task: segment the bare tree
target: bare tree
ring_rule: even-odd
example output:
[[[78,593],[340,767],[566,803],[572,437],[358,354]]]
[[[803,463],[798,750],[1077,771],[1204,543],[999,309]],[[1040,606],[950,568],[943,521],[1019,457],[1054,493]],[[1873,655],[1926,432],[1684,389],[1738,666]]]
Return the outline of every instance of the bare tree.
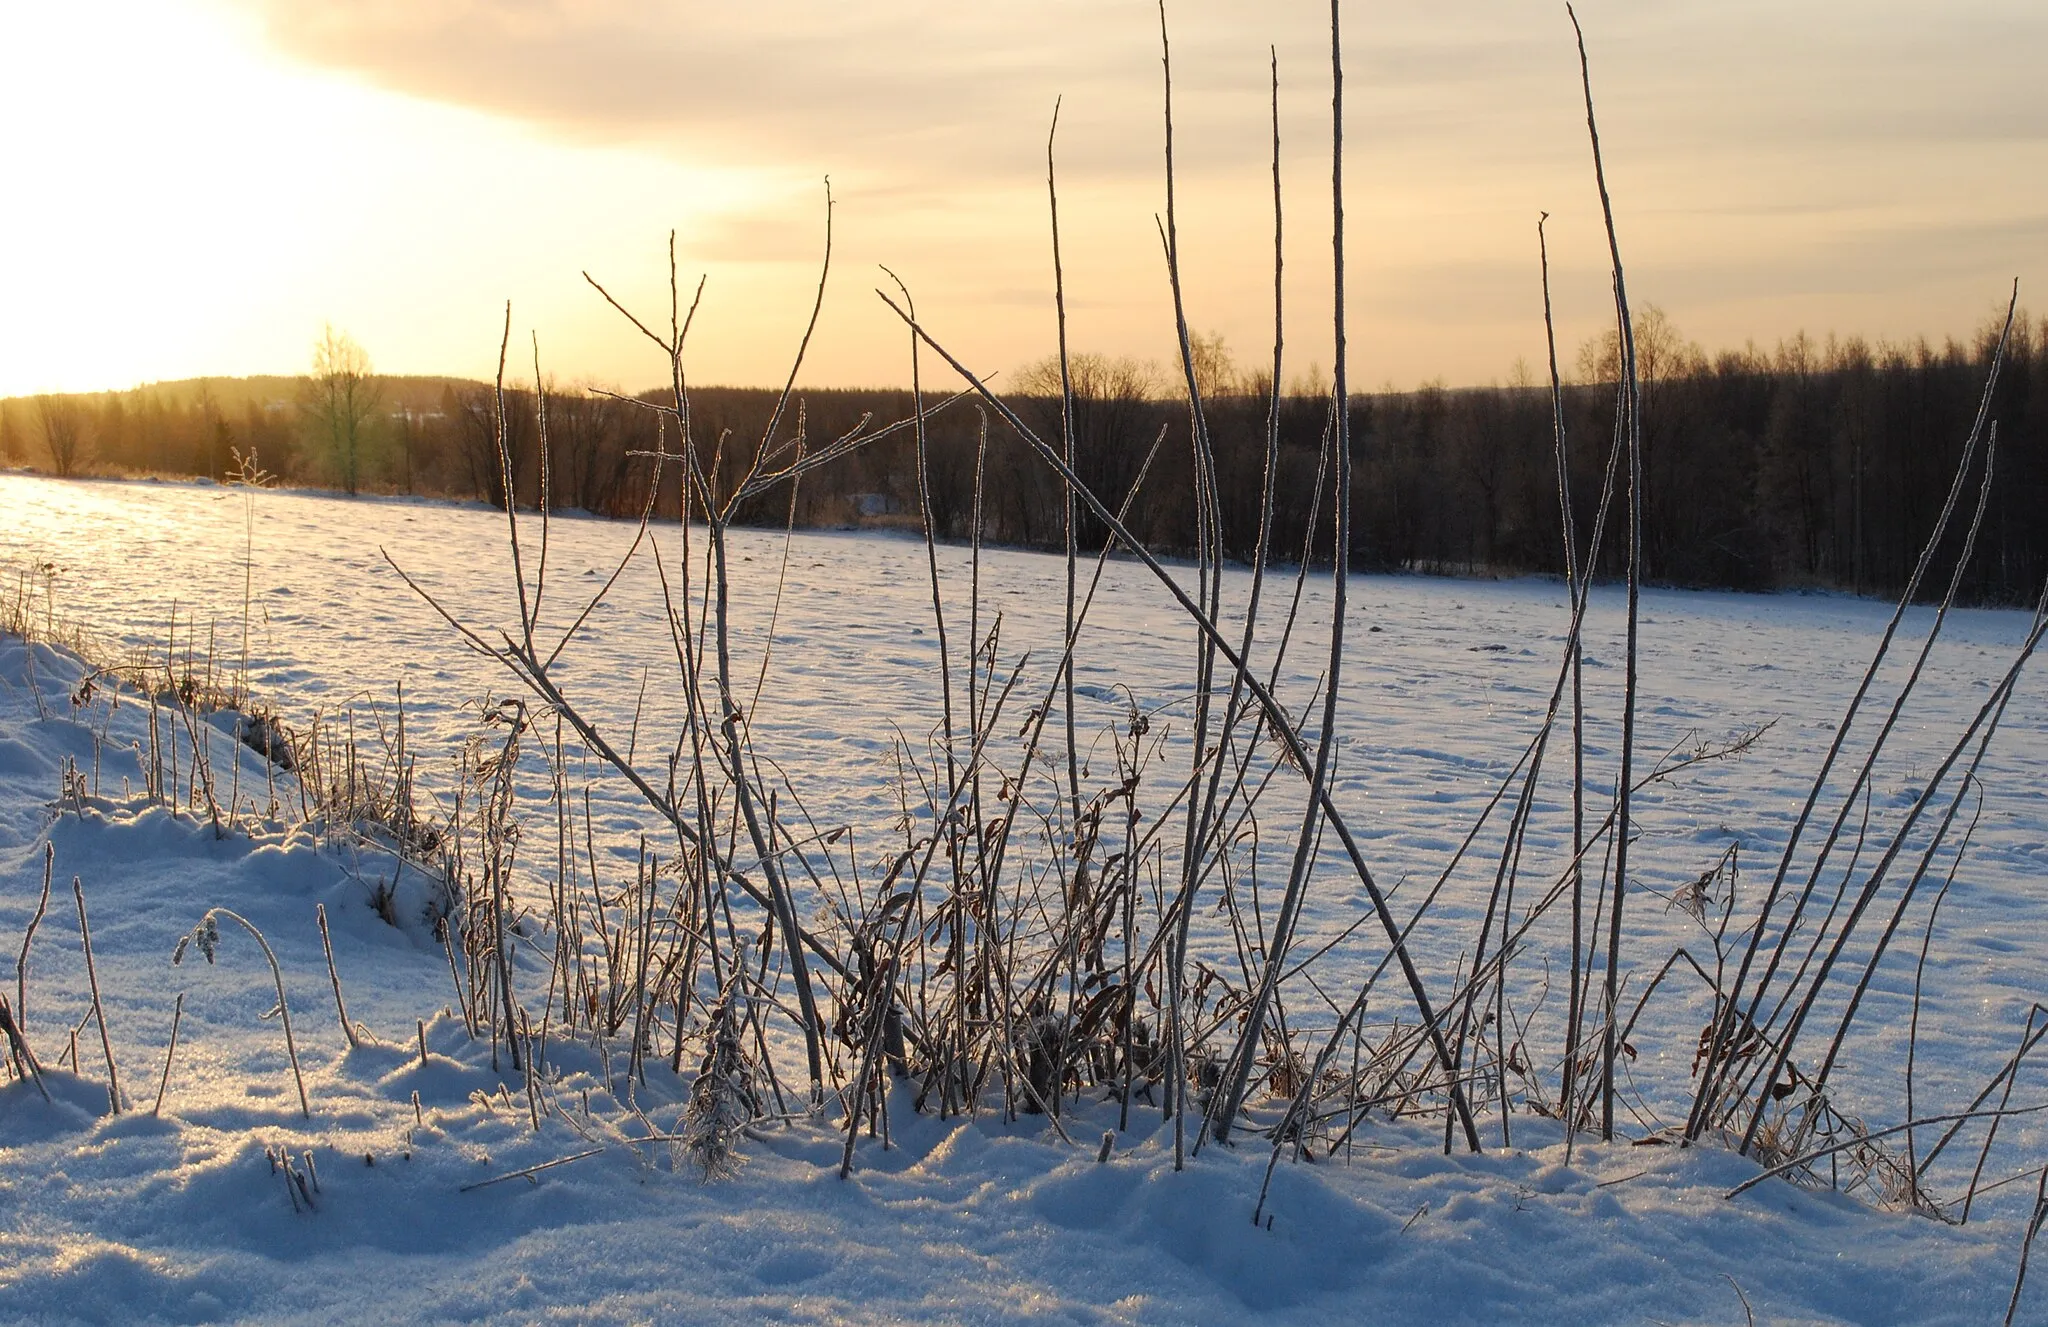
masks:
[[[1252,392],[1252,385],[1238,368],[1221,332],[1212,331],[1206,334],[1191,332],[1189,338],[1189,353],[1196,385],[1205,402]],[[1181,384],[1181,392],[1185,395],[1185,385]]]
[[[472,493],[504,511],[517,501],[522,481],[531,475],[535,480],[528,488],[531,502],[538,501],[538,431],[535,404],[527,394],[506,390],[501,435],[495,395],[488,387],[455,394],[450,401],[460,448]],[[506,490],[509,475],[511,491]]]
[[[1069,355],[1075,468],[1092,492],[1122,495],[1130,490],[1158,427],[1160,382],[1155,365],[1130,357],[1085,352]],[[1023,367],[1012,382],[1013,392],[1031,402],[1026,408],[1032,418],[1056,433],[1061,406],[1059,361],[1055,356]],[[1106,533],[1090,513],[1078,513],[1077,538],[1084,544],[1099,543]]]
[[[69,477],[75,473],[83,457],[86,429],[85,410],[77,398],[44,395],[36,398],[36,414],[53,470],[60,477]]]
[[[1683,446],[1684,419],[1691,413],[1680,401],[1710,378],[1711,368],[1702,347],[1685,338],[1658,306],[1646,304],[1632,313],[1630,324],[1636,379],[1632,389],[1637,408],[1644,524],[1644,575],[1665,579],[1683,571],[1681,517],[1698,517],[1701,496],[1725,491],[1728,485],[1707,483],[1687,465],[1700,460],[1701,449]],[[1612,328],[1582,345],[1578,366],[1583,382],[1605,386],[1621,384],[1623,364],[1618,329]],[[1712,531],[1697,530],[1698,542],[1712,537]]]
[[[1661,308],[1651,303],[1636,310],[1632,318],[1632,331],[1637,357],[1639,375],[1647,382],[1659,382],[1704,374],[1709,367],[1702,347],[1684,337]],[[1612,328],[1586,341],[1578,352],[1579,381],[1590,384],[1616,384],[1622,371],[1618,332]]]
[[[351,337],[328,326],[315,346],[312,370],[301,401],[302,416],[316,448],[325,450],[337,479],[349,495],[357,494],[373,438],[373,429],[382,389],[373,374],[368,354]]]
[[[629,453],[637,410],[620,398],[581,386],[564,391],[550,389],[548,403],[550,462],[554,504],[614,516],[634,510],[628,489],[633,466]]]

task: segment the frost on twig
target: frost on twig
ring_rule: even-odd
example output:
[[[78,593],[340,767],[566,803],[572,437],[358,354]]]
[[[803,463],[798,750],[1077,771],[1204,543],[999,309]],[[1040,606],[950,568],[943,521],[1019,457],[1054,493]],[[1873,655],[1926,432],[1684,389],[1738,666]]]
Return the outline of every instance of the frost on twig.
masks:
[[[712,1008],[706,1034],[708,1045],[671,1149],[675,1160],[693,1165],[706,1183],[736,1176],[744,1161],[736,1146],[742,1131],[762,1113],[755,1084],[756,1070],[744,1047],[744,1000],[730,991]]]
[[[270,967],[276,989],[277,1005],[263,1017],[277,1017],[281,1022],[303,1116],[310,1119],[310,1107],[300,1067],[280,968],[273,952],[262,934],[252,923],[231,909],[217,906],[209,910],[191,932],[181,936],[174,948],[171,959],[173,966],[181,963],[188,948],[196,946],[210,965],[215,963],[220,945],[218,918],[225,917],[240,924],[255,939]]]

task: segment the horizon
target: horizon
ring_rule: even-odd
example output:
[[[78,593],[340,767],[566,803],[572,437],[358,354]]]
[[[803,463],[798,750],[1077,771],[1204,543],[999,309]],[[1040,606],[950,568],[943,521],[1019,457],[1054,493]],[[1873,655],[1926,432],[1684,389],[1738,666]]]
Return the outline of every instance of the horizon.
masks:
[[[1802,327],[1766,345],[1751,337],[1740,346],[1705,346],[1665,319],[1661,308],[1650,304],[1635,311],[1639,336],[1650,319],[1661,324],[1659,331],[1676,337],[1670,348],[1697,357],[1697,367],[1710,373],[1727,358],[1743,358],[1765,367],[1801,342],[1818,354],[1825,372],[1839,352],[1863,349],[1876,358],[1983,354],[2004,319],[2003,307],[1993,307],[1974,327],[1884,340],[1834,328],[1817,335]],[[142,381],[123,386],[0,395],[0,402],[31,402],[39,396],[115,397],[166,389],[205,389],[212,384],[246,383],[269,379],[301,383],[311,377],[309,368],[242,374],[210,373]],[[1513,390],[1549,391],[1536,366],[1519,360],[1508,373],[1485,380],[1451,381],[1441,377],[1410,383],[1387,383],[1351,388],[1351,397],[1404,396],[1429,391],[1456,393]],[[1612,375],[1586,376],[1584,359],[1602,338],[1597,332],[1581,344],[1558,346],[1559,382],[1567,390],[1615,385]],[[1225,366],[1233,371],[1230,391],[1205,392],[1205,396],[1266,396],[1269,366],[1233,358]],[[495,378],[429,370],[398,372],[373,368],[369,377],[382,382],[422,382],[490,388]],[[1170,401],[1186,397],[1177,377],[1178,366],[1147,359],[1136,364],[1149,376],[1145,400]],[[793,398],[810,393],[910,393],[909,381],[832,384],[798,381],[789,388]],[[1329,385],[1321,363],[1313,363],[1288,378],[1281,397],[1295,399],[1325,394]],[[691,382],[690,392],[782,392],[783,383]],[[642,398],[666,396],[673,388],[665,382],[637,389],[603,386],[605,392]],[[2031,310],[2019,303],[2012,309],[2015,336],[2028,336],[2038,324]],[[543,366],[547,391],[551,395],[595,390],[590,383],[563,383]],[[533,392],[533,378],[518,379],[509,360],[504,388],[509,392]],[[991,375],[990,388],[1003,395],[1002,375]],[[2042,335],[2048,336],[2048,322],[2038,323]],[[1611,336],[1605,350],[1612,356]]]
[[[0,95],[18,125],[17,173],[51,203],[1,220],[0,395],[131,390],[109,384],[304,374],[323,324],[352,335],[388,375],[491,378],[507,297],[523,353],[529,331],[554,382],[618,385],[661,377],[660,357],[582,281],[584,269],[650,320],[665,313],[670,227],[684,291],[708,278],[688,361],[697,382],[778,386],[809,313],[824,244],[824,177],[835,193],[833,275],[803,381],[807,390],[905,387],[910,376],[902,328],[869,292],[885,262],[910,282],[927,324],[979,372],[1010,374],[1054,349],[1053,281],[1044,174],[1047,129],[1058,97],[1061,222],[1073,348],[1171,364],[1172,312],[1152,216],[1163,207],[1157,15],[1148,6],[1004,5],[964,14],[902,0],[856,12],[554,4],[508,16],[462,0],[396,7],[355,0],[308,11],[273,0],[112,0],[89,13],[9,11],[0,28],[31,59]],[[1583,15],[1631,293],[1711,352],[1828,328],[1877,343],[1969,337],[2020,279],[2024,301],[2048,246],[2048,114],[2025,95],[2026,71],[2048,54],[2048,13],[1979,0],[1961,9],[1898,5],[1875,16],[1834,4],[1689,13],[1594,4]],[[1367,389],[1497,385],[1544,358],[1535,217],[1548,210],[1561,360],[1607,326],[1611,304],[1569,23],[1497,2],[1482,14],[1353,17],[1346,29],[1352,380]],[[1182,251],[1191,329],[1221,334],[1242,368],[1271,355],[1267,47],[1278,46],[1287,220],[1288,379],[1328,366],[1327,40],[1323,10],[1249,18],[1211,0],[1171,6]]]

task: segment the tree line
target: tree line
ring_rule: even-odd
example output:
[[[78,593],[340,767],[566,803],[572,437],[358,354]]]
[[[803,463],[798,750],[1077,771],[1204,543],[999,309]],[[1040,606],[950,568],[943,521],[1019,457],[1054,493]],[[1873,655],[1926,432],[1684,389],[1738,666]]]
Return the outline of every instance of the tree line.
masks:
[[[1751,589],[1813,586],[1884,595],[1901,589],[1939,512],[1990,367],[1997,327],[1938,345],[1805,337],[1708,356],[1650,308],[1635,328],[1644,402],[1644,554],[1647,579],[1664,584]],[[308,378],[211,380],[89,395],[0,401],[0,454],[66,474],[90,470],[232,477],[253,467],[289,483],[506,501],[497,394],[489,384],[453,379],[376,377],[352,346],[327,344]],[[1549,377],[1521,368],[1509,385],[1356,394],[1349,404],[1356,474],[1351,562],[1357,568],[1476,574],[1557,573],[1564,563]],[[1185,394],[1149,363],[1084,353],[1070,361],[1076,469],[1112,507],[1129,497],[1132,530],[1162,552],[1192,552],[1196,534],[1192,432]],[[680,446],[638,400],[580,388],[506,391],[503,427],[515,502],[538,504],[544,404],[551,505],[634,518],[647,500],[648,453]],[[1990,408],[1997,430],[1996,480],[1964,591],[1977,602],[2030,598],[2048,571],[2048,329],[2018,317]],[[969,538],[978,508],[985,540],[1033,548],[1064,546],[1062,486],[1004,421],[962,398],[929,418],[923,488],[940,537]],[[738,519],[760,525],[917,527],[921,502],[916,438],[906,429],[749,502]],[[1196,370],[1215,460],[1223,552],[1242,561],[1255,555],[1268,428],[1270,384],[1238,371],[1217,338],[1198,341]],[[1323,384],[1296,382],[1278,399],[1273,558],[1331,558],[1330,403]],[[1581,533],[1591,528],[1617,414],[1611,335],[1579,349],[1560,394],[1569,499]],[[691,393],[692,436],[701,463],[729,492],[753,458],[776,402],[771,390],[709,387]],[[808,447],[913,413],[908,390],[806,390],[779,427],[778,445],[801,433]],[[1046,361],[1012,376],[1010,401],[1027,427],[1056,442],[1063,432],[1058,366]],[[666,520],[682,514],[679,467],[668,465],[655,509]],[[1619,575],[1622,540],[1609,539],[1600,571]],[[1077,537],[1097,547],[1104,532],[1084,517]]]

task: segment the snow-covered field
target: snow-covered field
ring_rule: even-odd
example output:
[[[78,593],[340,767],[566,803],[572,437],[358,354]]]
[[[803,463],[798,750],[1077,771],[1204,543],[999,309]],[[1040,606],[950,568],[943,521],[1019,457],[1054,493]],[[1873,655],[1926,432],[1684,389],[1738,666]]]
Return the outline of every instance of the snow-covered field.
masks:
[[[1281,1166],[1268,1231],[1248,1224],[1268,1150],[1210,1148],[1174,1175],[1170,1137],[1150,1112],[1101,1166],[1094,1147],[1114,1110],[1068,1116],[1065,1143],[1041,1119],[942,1121],[894,1108],[896,1150],[866,1146],[852,1181],[836,1179],[839,1137],[828,1118],[764,1131],[737,1180],[702,1186],[645,1136],[674,1124],[680,1092],[654,1079],[636,1095],[580,1049],[558,1051],[555,1113],[533,1131],[519,1083],[449,1015],[446,958],[373,915],[351,858],[284,824],[231,839],[138,800],[142,707],[73,711],[74,661],[0,641],[0,934],[12,952],[35,907],[48,842],[58,881],[29,962],[27,1027],[46,1066],[89,1010],[70,877],[83,880],[111,1043],[132,1112],[110,1118],[96,1028],[81,1025],[82,1078],[50,1073],[51,1105],[21,1081],[0,1090],[0,1317],[88,1321],[318,1320],[1232,1321],[1743,1322],[1743,1294],[1761,1321],[1990,1322],[2004,1314],[2033,1182],[1995,1190],[1962,1229],[1775,1182],[1724,1201],[1756,1167],[1719,1149],[1579,1145],[1568,1167],[1554,1125],[1519,1118],[1514,1149],[1445,1158],[1437,1131],[1378,1124],[1332,1166]],[[0,475],[0,567],[55,566],[32,593],[113,648],[160,648],[170,626],[240,669],[245,573],[250,593],[249,685],[290,722],[403,693],[426,785],[474,725],[477,696],[509,687],[384,565],[380,546],[467,622],[514,624],[502,514],[460,507],[155,484],[69,483]],[[1650,756],[1776,721],[1752,750],[1650,791],[1633,868],[1626,953],[1646,967],[1699,932],[1660,899],[1741,843],[1748,903],[1772,862],[1890,610],[1849,598],[1646,593],[1640,749]],[[1568,620],[1560,585],[1370,577],[1354,581],[1336,796],[1398,903],[1426,890],[1537,727]],[[918,751],[939,712],[923,546],[880,535],[737,533],[734,609],[748,689],[775,626],[752,737],[786,771],[821,825],[846,824],[870,861],[901,845],[893,757],[899,737]],[[2011,1051],[2048,971],[2047,685],[2024,679],[1983,769],[1984,808],[1931,947],[1918,1053],[1920,1113],[1959,1109]],[[1187,723],[1192,634],[1142,567],[1113,562],[1077,655],[1084,735],[1118,723],[1132,698],[1166,728]],[[637,565],[564,656],[564,688],[614,729],[672,742],[679,711],[658,584]],[[2017,612],[1953,612],[1872,793],[1873,825],[1897,820],[2007,664],[2028,624]],[[1001,663],[1041,690],[1057,654],[1064,567],[1042,555],[982,554],[982,629],[1001,611]],[[1915,941],[1883,969],[1837,1088],[1875,1127],[1896,1122]],[[1629,1134],[1672,1122],[1704,1006],[1678,994],[1645,1018]],[[262,954],[237,926],[224,928],[219,965],[168,962],[176,940],[214,905],[236,908],[267,934],[283,967],[313,1113],[301,1119]],[[632,539],[624,526],[565,518],[552,525],[544,621],[564,625]],[[1593,781],[1614,778],[1621,597],[1601,592],[1587,635]],[[1492,883],[1485,862],[1456,879],[1418,947],[1426,981],[1447,987]],[[1328,586],[1311,579],[1279,692],[1299,708],[1320,676]],[[622,783],[591,775],[599,847],[626,864],[651,818]],[[1347,873],[1329,870],[1311,898],[1303,945],[1342,933],[1366,905]],[[350,1051],[336,1022],[312,909],[326,904],[351,1015],[379,1039]],[[2002,1127],[1986,1180],[2040,1166],[2048,1134],[2022,1117]],[[1547,780],[1526,870],[1555,871],[1569,822]],[[317,1210],[297,1214],[265,1151],[313,1152]],[[64,758],[88,765],[102,724],[98,799],[55,813]],[[1362,930],[1318,969],[1340,989],[1383,952]],[[161,1118],[150,1115],[178,991],[185,1017]],[[964,604],[970,554],[940,550],[949,601]],[[477,1190],[462,1186],[602,1146],[600,1154]],[[2020,1317],[2048,1321],[2048,1287],[2036,1286]],[[243,792],[269,783],[249,756]],[[2011,1104],[2041,1099],[2030,1072]],[[1896,690],[1911,651],[1879,680]]]

